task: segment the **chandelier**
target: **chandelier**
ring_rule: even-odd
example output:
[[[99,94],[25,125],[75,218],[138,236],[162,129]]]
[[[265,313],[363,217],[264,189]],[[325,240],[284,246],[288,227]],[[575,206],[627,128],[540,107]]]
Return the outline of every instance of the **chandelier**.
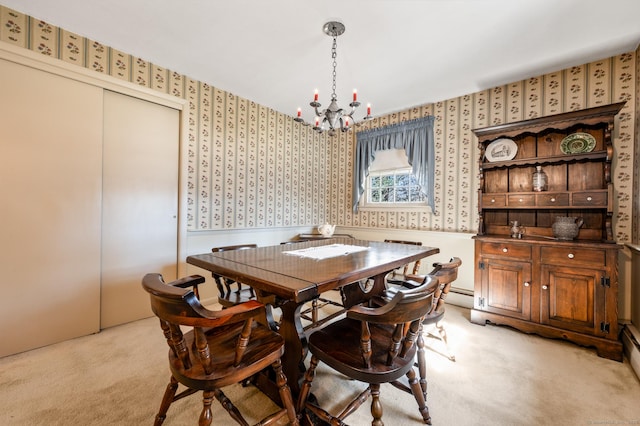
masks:
[[[318,101],[318,90],[315,91],[313,101],[309,105],[314,108],[315,114],[315,123],[313,129],[320,133],[327,131],[330,136],[335,135],[337,129],[345,132],[349,130],[351,125],[355,125],[353,115],[360,104],[357,99],[357,92],[354,88],[353,95],[353,101],[349,104],[350,110],[348,113],[337,105],[337,99],[336,91],[337,43],[337,37],[344,33],[346,27],[341,22],[331,21],[324,24],[323,28],[323,32],[333,38],[333,42],[331,52],[333,70],[332,75],[332,88],[331,101],[328,107],[321,111],[321,105]],[[307,125],[301,117],[301,109],[298,107],[297,116],[294,120]],[[362,119],[366,120],[372,118],[370,114],[371,110],[370,103],[367,106],[367,115]]]

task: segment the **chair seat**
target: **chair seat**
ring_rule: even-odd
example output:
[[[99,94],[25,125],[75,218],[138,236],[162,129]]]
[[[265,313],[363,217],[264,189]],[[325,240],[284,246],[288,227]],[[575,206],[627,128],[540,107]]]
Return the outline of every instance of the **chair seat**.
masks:
[[[171,371],[180,382],[193,389],[210,390],[227,386],[238,382],[238,372],[242,371],[242,376],[250,376],[259,372],[277,360],[284,353],[284,339],[280,336],[261,324],[254,322],[251,333],[251,337],[239,365],[233,366],[236,353],[237,339],[241,331],[243,324],[239,323],[208,330],[206,334],[207,342],[212,353],[212,364],[213,372],[207,376],[198,358],[196,350],[190,351],[191,366],[189,370],[184,369],[180,361],[170,349],[169,354],[169,359]],[[194,332],[190,331],[184,334],[185,344],[189,347],[195,347]]]
[[[425,325],[438,323],[443,318],[445,314],[445,310],[443,309],[442,311],[438,312],[434,312],[427,314],[423,320],[423,324],[425,324]]]
[[[372,368],[368,369],[364,367],[362,359],[360,342],[361,332],[361,321],[345,318],[314,332],[309,339],[309,350],[322,361],[341,373],[367,383],[387,383],[405,375],[413,366],[416,349],[415,345],[408,351],[405,357],[395,357],[391,366],[386,365],[388,354],[388,345],[394,330],[394,325],[386,324],[370,324],[373,353],[371,362]],[[340,344],[336,345],[335,336],[340,336]]]
[[[224,307],[229,307],[244,303],[251,300],[255,300],[256,298],[252,288],[246,287],[239,290],[234,290],[230,292],[225,296],[218,296],[218,303]]]

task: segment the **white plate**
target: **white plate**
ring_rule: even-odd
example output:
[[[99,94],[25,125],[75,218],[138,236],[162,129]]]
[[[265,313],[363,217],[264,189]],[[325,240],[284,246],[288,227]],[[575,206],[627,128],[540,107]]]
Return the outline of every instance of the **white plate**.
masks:
[[[485,153],[486,159],[490,162],[502,161],[506,161],[511,160],[516,156],[518,148],[517,144],[513,140],[506,138],[500,138],[490,143],[486,148]]]

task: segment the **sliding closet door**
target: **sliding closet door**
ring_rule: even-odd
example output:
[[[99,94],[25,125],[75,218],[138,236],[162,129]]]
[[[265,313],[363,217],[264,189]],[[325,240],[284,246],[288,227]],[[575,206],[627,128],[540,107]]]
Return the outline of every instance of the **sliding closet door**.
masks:
[[[101,329],[152,315],[148,295],[141,287],[141,279],[145,273],[154,272],[162,273],[166,281],[175,279],[177,275],[179,130],[179,111],[168,107],[113,92],[104,91],[104,134],[102,260]]]
[[[102,89],[5,60],[0,58],[0,278],[0,357],[99,331],[101,182],[102,154]]]

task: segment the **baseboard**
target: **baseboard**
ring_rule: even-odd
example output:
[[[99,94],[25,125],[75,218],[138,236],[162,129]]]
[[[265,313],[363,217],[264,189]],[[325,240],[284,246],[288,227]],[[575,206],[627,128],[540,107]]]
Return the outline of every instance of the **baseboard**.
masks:
[[[469,294],[465,291],[457,291],[453,288],[451,288],[450,292],[447,294],[446,303],[470,309],[473,308],[473,295]]]
[[[622,341],[625,355],[629,361],[632,368],[638,377],[640,379],[640,331],[632,324],[626,324],[622,333]]]

